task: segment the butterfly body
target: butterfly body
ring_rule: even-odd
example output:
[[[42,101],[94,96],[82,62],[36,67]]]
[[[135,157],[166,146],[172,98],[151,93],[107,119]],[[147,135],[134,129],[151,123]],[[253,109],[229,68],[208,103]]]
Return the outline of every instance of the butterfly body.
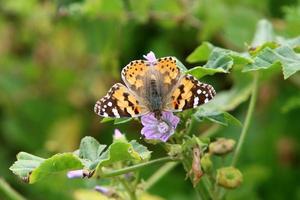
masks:
[[[200,82],[192,76],[182,73],[177,65],[176,59],[172,57],[166,57],[155,60],[155,62],[150,62],[143,60],[139,60],[133,61],[123,68],[121,75],[126,86],[119,83],[114,85],[110,90],[106,96],[97,101],[94,110],[98,115],[106,117],[114,117],[118,118],[123,117],[135,117],[143,115],[150,112],[154,113],[156,118],[159,119],[163,111],[169,111],[174,112],[196,107],[209,101],[215,96],[215,91],[211,85]]]

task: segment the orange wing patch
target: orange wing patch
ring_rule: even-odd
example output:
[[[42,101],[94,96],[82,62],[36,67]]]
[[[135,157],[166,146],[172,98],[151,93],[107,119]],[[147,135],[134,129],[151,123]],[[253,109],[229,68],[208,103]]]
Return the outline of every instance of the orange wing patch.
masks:
[[[159,58],[157,63],[155,67],[160,73],[164,75],[164,83],[168,84],[169,85],[173,85],[178,79],[180,75],[180,70],[177,66],[176,63],[176,59],[175,59],[171,57],[166,57],[162,58]]]
[[[122,71],[122,77],[124,81],[130,88],[134,90],[138,90],[144,85],[143,80],[143,76],[144,78],[145,74],[149,69],[149,68],[144,60],[137,60],[130,62]]]

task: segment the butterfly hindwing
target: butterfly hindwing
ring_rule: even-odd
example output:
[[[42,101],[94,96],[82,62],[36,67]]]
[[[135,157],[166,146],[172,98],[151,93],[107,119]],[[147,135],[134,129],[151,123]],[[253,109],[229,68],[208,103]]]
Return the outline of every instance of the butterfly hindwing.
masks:
[[[167,104],[167,109],[171,111],[180,111],[191,108],[194,108],[205,103],[206,103],[214,97],[216,93],[214,89],[211,85],[203,83],[202,83],[195,78],[191,75],[184,75],[179,81],[179,82],[176,88],[172,91],[170,101],[168,105]]]
[[[101,116],[106,117],[112,117],[116,118],[127,117],[136,117],[146,113],[146,109],[144,107],[140,106],[139,102],[135,96],[123,85],[119,83],[116,84],[112,86],[112,87],[107,94],[107,95],[102,98],[96,102],[94,109],[95,113]]]

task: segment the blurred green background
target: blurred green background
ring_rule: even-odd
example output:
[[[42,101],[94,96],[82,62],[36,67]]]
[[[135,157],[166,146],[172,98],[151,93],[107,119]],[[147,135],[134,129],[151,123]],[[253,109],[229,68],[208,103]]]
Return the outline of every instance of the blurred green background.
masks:
[[[131,60],[139,59],[149,51],[155,52],[157,57],[173,55],[182,61],[188,68],[193,66],[185,62],[186,57],[204,40],[219,46],[237,51],[244,51],[251,42],[257,21],[262,18],[270,19],[277,33],[287,37],[294,37],[300,35],[300,2],[295,0],[239,0],[83,0],[1,0],[0,5],[0,176],[25,197],[30,200],[49,199],[86,199],[75,196],[80,188],[91,188],[97,183],[92,180],[68,180],[63,174],[55,178],[51,177],[37,184],[29,185],[23,183],[8,169],[15,160],[15,155],[20,151],[25,151],[45,158],[57,152],[72,151],[76,149],[81,138],[87,134],[96,138],[102,143],[110,144],[114,128],[118,128],[130,138],[139,139],[140,125],[136,122],[115,126],[110,123],[100,124],[100,118],[94,114],[93,107],[96,100],[104,95],[112,84],[120,81],[120,70]],[[227,199],[300,199],[299,143],[300,137],[300,77],[299,73],[284,81],[281,72],[275,70],[266,75],[260,89],[254,119],[244,146],[238,166],[244,174],[244,185],[228,195]],[[179,166],[151,189],[149,193],[173,200],[194,199],[195,195],[191,185],[185,178],[183,167]],[[234,84],[231,74],[204,77],[215,86],[217,91],[229,89]],[[241,128],[228,126],[219,130],[217,136],[237,138]],[[231,113],[243,122],[247,106],[246,101]],[[161,156],[161,148],[149,145],[154,157]],[[158,166],[147,169],[144,173],[145,177],[153,172]]]

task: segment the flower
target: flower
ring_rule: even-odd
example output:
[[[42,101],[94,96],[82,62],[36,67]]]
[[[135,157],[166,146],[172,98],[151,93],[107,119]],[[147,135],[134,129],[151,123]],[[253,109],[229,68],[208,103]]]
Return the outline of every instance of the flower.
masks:
[[[70,171],[67,173],[67,177],[70,179],[77,178],[83,178],[84,176],[84,171],[82,170],[72,170],[74,171]]]
[[[110,193],[110,189],[109,188],[97,185],[97,187],[96,185],[94,189],[102,194],[106,195]]]
[[[115,129],[113,137],[115,139],[123,139],[124,137],[124,136],[120,131],[119,129]]]
[[[142,128],[141,133],[147,139],[162,140],[160,141],[166,142],[170,136],[174,134],[175,130],[176,127],[180,120],[179,117],[175,116],[172,112],[162,112],[162,116],[160,120],[156,119],[154,113],[150,113],[145,115],[141,117],[141,121],[144,127]]]
[[[154,64],[157,60],[154,53],[151,51],[146,55],[143,55],[144,58],[149,62],[151,63],[149,64]]]
[[[80,169],[82,170],[75,170],[69,171],[67,172],[67,176],[69,179],[80,178],[90,178],[93,174],[93,172],[90,173],[89,171],[85,169]]]

